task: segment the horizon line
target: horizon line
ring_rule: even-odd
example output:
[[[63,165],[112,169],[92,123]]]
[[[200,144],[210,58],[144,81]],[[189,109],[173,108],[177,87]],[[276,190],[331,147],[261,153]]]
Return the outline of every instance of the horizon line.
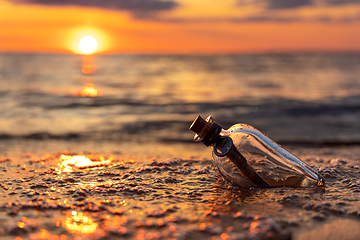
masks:
[[[310,49],[308,50],[276,50],[260,51],[262,50],[256,51],[243,51],[223,52],[219,51],[213,52],[204,52],[200,51],[198,52],[194,51],[194,52],[187,51],[179,52],[173,51],[175,52],[140,52],[142,51],[136,52],[102,52],[91,54],[86,54],[74,53],[70,51],[0,51],[0,55],[7,54],[25,54],[34,55],[38,54],[51,55],[68,55],[91,56],[100,56],[123,55],[249,55],[272,54],[360,54],[360,49],[345,50],[335,49],[322,49],[320,50]]]

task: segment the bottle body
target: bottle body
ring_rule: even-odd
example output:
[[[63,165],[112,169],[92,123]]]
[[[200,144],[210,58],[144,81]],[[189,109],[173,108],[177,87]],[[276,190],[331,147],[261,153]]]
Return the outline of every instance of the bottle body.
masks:
[[[196,133],[194,139],[198,142],[202,142],[204,145],[213,147],[213,163],[218,174],[228,181],[243,188],[258,187],[275,187],[282,186],[305,187],[316,186],[323,187],[324,181],[320,174],[313,170],[308,165],[253,127],[246,124],[236,124],[225,130],[209,116],[205,120],[199,115],[194,121],[189,129]]]
[[[271,187],[282,186],[306,187],[313,186],[323,186],[323,181],[322,177],[311,169],[308,165],[263,134],[258,130],[251,126],[246,124],[235,124],[227,130],[222,129],[219,136],[226,136],[231,138],[234,146],[259,176]],[[220,156],[217,153],[224,147],[214,143],[213,162],[219,174],[229,181],[241,187],[256,187],[257,185],[242,174],[240,170],[236,165],[232,158],[228,156]]]

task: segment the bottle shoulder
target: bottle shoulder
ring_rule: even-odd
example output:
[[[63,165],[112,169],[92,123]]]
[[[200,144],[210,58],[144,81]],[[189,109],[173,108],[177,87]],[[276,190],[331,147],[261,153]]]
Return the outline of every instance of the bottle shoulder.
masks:
[[[258,135],[265,135],[262,133],[257,129],[250,125],[243,123],[239,123],[232,126],[228,129],[225,130],[223,129],[220,134],[223,135],[230,135],[234,133],[246,133]]]

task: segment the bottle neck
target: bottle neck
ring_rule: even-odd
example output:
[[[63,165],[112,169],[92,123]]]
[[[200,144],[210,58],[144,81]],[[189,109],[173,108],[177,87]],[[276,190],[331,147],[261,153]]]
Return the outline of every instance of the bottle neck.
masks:
[[[198,141],[203,143],[204,145],[208,146],[213,145],[220,136],[220,131],[221,133],[222,129],[221,125],[220,125],[214,121],[211,115],[206,118],[206,120],[205,120],[199,115],[194,121],[190,127],[190,131],[191,130],[196,133],[194,140],[198,142]]]

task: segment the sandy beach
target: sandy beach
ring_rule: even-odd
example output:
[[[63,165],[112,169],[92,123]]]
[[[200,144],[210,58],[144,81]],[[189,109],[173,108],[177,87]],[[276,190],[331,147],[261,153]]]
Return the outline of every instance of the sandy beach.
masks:
[[[325,178],[326,185],[324,190],[313,188],[287,188],[241,190],[222,181],[216,176],[210,158],[211,149],[198,144],[150,144],[64,140],[17,140],[1,140],[1,150],[4,155],[0,163],[2,183],[0,188],[1,222],[0,232],[3,239],[77,239],[116,239],[120,238],[133,239],[206,239],[357,239],[359,224],[359,186],[357,180],[359,176],[359,158],[360,148],[356,146],[322,148],[290,147],[291,151],[309,164],[315,166]],[[90,163],[83,162],[78,166],[63,156],[83,156],[83,153],[91,159]]]

